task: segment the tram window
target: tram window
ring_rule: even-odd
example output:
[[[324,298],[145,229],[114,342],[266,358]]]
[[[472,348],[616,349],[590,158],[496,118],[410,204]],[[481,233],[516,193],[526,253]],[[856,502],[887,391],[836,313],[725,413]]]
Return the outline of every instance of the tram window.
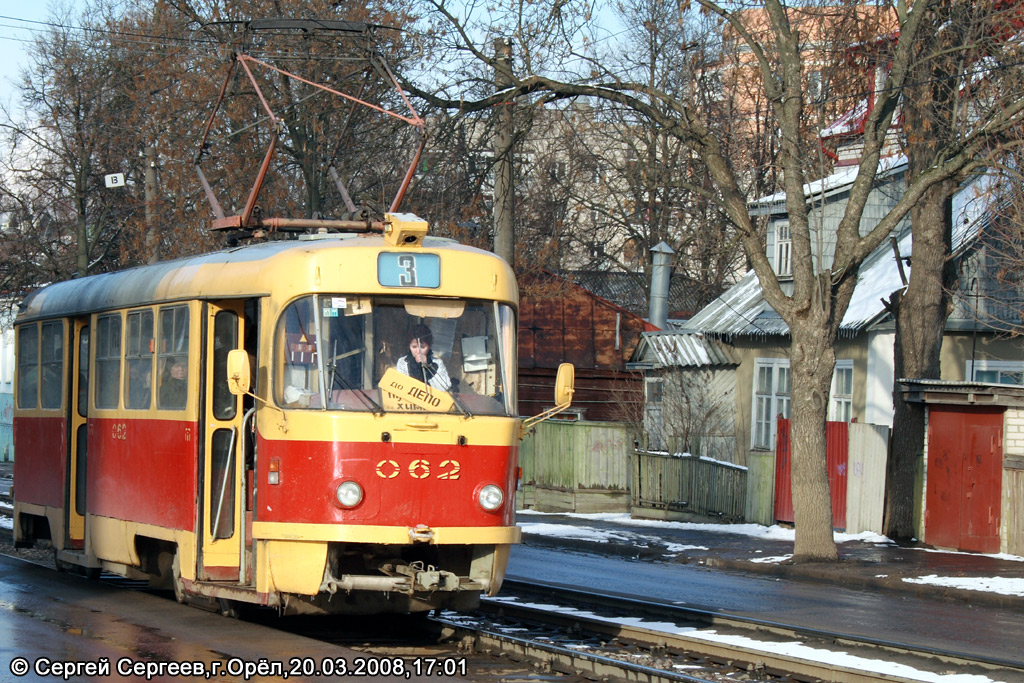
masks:
[[[147,310],[129,313],[127,322],[128,330],[126,344],[127,375],[126,380],[126,406],[131,409],[149,409],[152,400],[153,356],[154,340],[152,311]]]
[[[212,510],[209,516],[210,536],[215,539],[229,538],[234,535],[235,488],[233,484],[235,477],[235,460],[233,456],[234,444],[233,429],[216,429],[211,438],[211,467],[212,483],[211,490],[214,494],[211,504]]]
[[[431,298],[371,297],[336,294],[301,297],[285,308],[277,323],[275,334],[274,397],[280,405],[293,408],[364,411],[420,411],[426,408],[381,391],[379,381],[389,369],[412,368],[411,333],[425,325],[429,330],[429,359],[420,372],[441,378],[430,383],[429,388],[449,394],[453,412],[486,415],[514,414],[514,397],[504,388],[510,385],[515,357],[515,316],[512,308],[489,301]]]
[[[38,360],[39,356],[38,343],[39,331],[35,323],[21,327],[18,334],[17,354],[18,380],[18,408],[23,409],[33,409],[37,408],[38,390]]]
[[[318,360],[316,350],[316,322],[313,315],[313,297],[309,296],[296,301],[287,308],[278,325],[276,345],[282,350],[282,362],[279,367],[282,379],[278,384],[276,399],[280,403],[294,407],[308,407],[316,405],[319,394]]]
[[[189,364],[189,310],[184,305],[160,309],[160,331],[158,361],[160,372],[160,382],[158,398],[158,408],[164,410],[180,410],[186,407],[187,399],[187,375]]]
[[[237,348],[238,342],[237,336],[238,316],[232,311],[219,311],[216,316],[214,322],[213,381],[213,408],[214,416],[220,420],[226,420],[233,419],[237,410],[237,398],[230,392],[227,381],[227,357],[229,351]]]
[[[95,403],[97,408],[117,408],[119,403],[121,358],[121,318],[119,314],[102,316],[97,319],[96,330],[96,365],[97,375],[96,382]]]
[[[41,325],[41,361],[40,365],[41,387],[41,409],[60,409],[62,404],[63,388],[64,333],[62,322],[48,322]]]
[[[89,346],[90,334],[88,326],[82,326],[79,338],[78,367],[78,412],[81,417],[87,417],[88,413],[89,358]]]

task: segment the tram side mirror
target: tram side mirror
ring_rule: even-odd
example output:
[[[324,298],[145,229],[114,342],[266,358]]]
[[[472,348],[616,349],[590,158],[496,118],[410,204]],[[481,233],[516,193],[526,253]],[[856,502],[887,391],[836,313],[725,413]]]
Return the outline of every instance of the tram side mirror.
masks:
[[[564,411],[570,406],[574,390],[574,365],[567,363],[561,363],[556,374],[554,396],[555,406],[535,416],[526,419],[521,423],[520,438],[532,427]]]
[[[574,392],[574,366],[569,363],[561,363],[558,369],[555,383],[554,402],[556,407],[568,407],[571,403]]]
[[[228,387],[231,394],[236,395],[246,394],[249,391],[251,382],[251,373],[248,353],[242,349],[235,349],[229,351],[227,359],[227,366],[226,370]]]

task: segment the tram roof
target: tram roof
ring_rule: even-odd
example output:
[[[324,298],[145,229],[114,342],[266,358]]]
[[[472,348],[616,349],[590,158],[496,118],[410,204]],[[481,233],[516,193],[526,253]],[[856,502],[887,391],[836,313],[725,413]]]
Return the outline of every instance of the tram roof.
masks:
[[[21,303],[17,322],[48,318],[67,317],[148,304],[199,299],[261,297],[280,292],[284,296],[306,292],[388,293],[410,295],[479,296],[483,292],[491,292],[490,298],[517,303],[518,294],[512,273],[506,262],[492,253],[443,238],[426,237],[421,248],[408,248],[411,252],[449,253],[457,257],[445,270],[465,285],[455,288],[447,286],[443,290],[382,288],[376,282],[376,254],[385,251],[400,251],[407,248],[391,246],[376,234],[333,234],[309,239],[270,241],[56,283],[32,292]],[[342,264],[346,274],[325,278],[317,285],[312,274],[319,266]],[[467,268],[467,260],[476,262],[476,268]],[[493,262],[493,268],[480,267],[487,261]],[[342,280],[351,287],[335,288]],[[494,289],[499,280],[508,283]],[[500,276],[492,282],[495,272]]]

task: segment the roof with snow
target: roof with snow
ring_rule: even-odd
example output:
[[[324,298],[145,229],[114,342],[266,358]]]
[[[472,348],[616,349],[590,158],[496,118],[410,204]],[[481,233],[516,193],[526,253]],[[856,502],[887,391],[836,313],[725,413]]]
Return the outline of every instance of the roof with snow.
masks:
[[[683,331],[727,338],[734,336],[785,336],[789,334],[788,326],[763,298],[762,290],[754,272],[750,270],[739,282],[699,312],[683,326]],[[840,327],[840,336],[854,336],[886,315],[884,300],[903,287],[895,254],[890,243],[886,241],[867,257],[859,270],[858,283]],[[990,176],[983,175],[975,178],[953,195],[953,226],[952,245],[954,253],[962,251],[976,235],[987,214],[991,186],[994,181]],[[910,226],[906,223],[897,236],[899,252],[905,259],[913,253]],[[905,271],[909,278],[910,266],[908,262]]]
[[[809,182],[804,185],[805,198],[820,200],[848,190],[853,183],[859,171],[859,166],[847,166],[839,168],[829,176]],[[786,192],[779,192],[749,202],[748,207],[751,215],[786,214]],[[880,158],[876,180],[884,180],[904,172],[907,167],[907,159],[902,154]]]
[[[631,369],[689,366],[739,365],[740,361],[735,351],[727,345],[717,340],[701,334],[673,332],[645,332],[633,355],[633,360],[627,367]]]

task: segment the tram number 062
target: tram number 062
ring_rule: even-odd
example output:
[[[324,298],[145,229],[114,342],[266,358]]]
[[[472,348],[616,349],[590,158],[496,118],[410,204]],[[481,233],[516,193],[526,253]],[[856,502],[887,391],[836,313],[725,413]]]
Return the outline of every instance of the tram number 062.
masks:
[[[434,478],[442,480],[456,480],[460,478],[461,464],[456,460],[443,460],[439,466],[439,470],[434,474]],[[406,469],[409,476],[415,479],[425,479],[431,476],[431,463],[424,459],[418,459],[411,462]],[[401,467],[395,460],[382,460],[376,464],[376,475],[384,479],[392,479],[398,476],[402,471]]]

